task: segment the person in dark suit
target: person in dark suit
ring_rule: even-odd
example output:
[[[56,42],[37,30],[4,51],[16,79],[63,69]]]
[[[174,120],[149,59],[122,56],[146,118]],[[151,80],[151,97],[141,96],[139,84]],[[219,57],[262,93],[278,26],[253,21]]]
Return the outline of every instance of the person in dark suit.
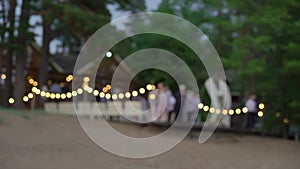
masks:
[[[182,99],[183,98],[185,97],[185,89],[186,89],[185,85],[181,84],[180,86],[179,84],[179,90],[175,92],[174,98],[175,96],[176,102],[174,108],[174,110],[169,115],[169,122],[171,122],[171,117],[172,113],[176,113],[175,114],[175,118],[174,121],[176,121],[180,112],[181,108],[181,104],[184,103]]]

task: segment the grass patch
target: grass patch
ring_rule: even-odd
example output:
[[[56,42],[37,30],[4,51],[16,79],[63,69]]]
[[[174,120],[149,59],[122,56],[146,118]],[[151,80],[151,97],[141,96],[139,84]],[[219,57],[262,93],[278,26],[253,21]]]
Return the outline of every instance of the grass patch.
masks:
[[[30,109],[18,109],[10,108],[0,107],[0,112],[6,113],[10,113],[15,114],[25,119],[29,119],[31,115],[40,114],[46,114],[46,112],[42,109],[28,110]],[[0,122],[1,124],[1,120],[0,118]],[[3,119],[2,122],[3,124]]]
[[[21,111],[17,110],[16,113],[18,115],[25,119],[29,119],[30,117],[29,113],[28,115],[29,112]]]
[[[2,118],[0,116],[0,124],[3,124],[4,122]]]

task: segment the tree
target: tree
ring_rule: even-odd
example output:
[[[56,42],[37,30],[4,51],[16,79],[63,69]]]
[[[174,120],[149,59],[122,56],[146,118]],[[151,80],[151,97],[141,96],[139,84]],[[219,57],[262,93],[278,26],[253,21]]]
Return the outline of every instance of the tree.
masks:
[[[299,124],[300,98],[296,91],[299,84],[299,58],[298,54],[300,49],[299,30],[300,22],[299,17],[300,4],[293,0],[283,1],[276,0],[254,1],[249,0],[243,1],[234,1],[226,0],[222,1],[214,0],[204,0],[200,1],[192,0],[163,0],[158,11],[177,15],[186,19],[202,29],[212,42],[219,54],[223,62],[226,71],[233,71],[236,76],[229,82],[230,86],[234,86],[234,90],[241,92],[241,96],[245,98],[251,93],[255,93],[259,96],[260,100],[266,103],[267,107],[265,111],[265,127],[273,128],[276,124],[284,127],[283,119],[289,119],[288,124]],[[181,46],[175,41],[166,40],[165,37],[157,37],[154,35],[147,35],[143,37],[135,37],[136,42],[135,49],[136,50],[152,47],[157,47],[166,49],[182,57],[185,62],[192,68],[194,72],[199,72],[206,71],[201,66],[198,71],[193,63],[200,64],[195,62],[187,50]],[[275,118],[275,112],[280,112],[281,116],[278,120],[268,122],[270,118]],[[206,74],[197,77],[199,81],[204,78]],[[149,79],[154,74],[149,73]],[[142,78],[148,79],[147,75]],[[192,63],[188,63],[190,59]]]
[[[14,35],[15,25],[15,16],[16,4],[16,0],[12,0],[9,2],[8,15],[8,23],[4,24],[7,26],[3,33],[4,35],[7,31],[8,35],[7,46],[7,51],[5,59],[6,61],[6,69],[5,75],[6,73],[5,87],[3,99],[3,104],[5,107],[9,107],[8,100],[12,95],[12,67],[13,69],[12,63],[12,59],[14,52],[15,47],[14,45],[15,39]],[[2,1],[3,5],[5,2]]]
[[[23,99],[22,101],[25,91],[25,86],[26,74],[25,74],[27,59],[28,57],[27,48],[32,40],[32,38],[30,38],[29,27],[29,22],[30,14],[29,16],[30,10],[30,4],[29,0],[23,0],[21,8],[21,12],[19,21],[18,32],[18,36],[16,40],[18,47],[16,50],[16,74],[15,76],[16,82],[14,86],[14,94],[15,102],[14,106],[17,108],[23,108],[24,104]]]
[[[121,0],[117,1],[107,0],[109,1],[102,1],[90,0],[92,1],[76,0],[65,1],[63,2],[46,0],[36,4],[41,6],[37,8],[42,11],[43,29],[43,42],[42,51],[41,62],[39,70],[39,80],[40,85],[44,85],[48,77],[48,62],[50,54],[49,51],[49,46],[50,42],[54,39],[61,41],[61,48],[68,49],[69,54],[74,54],[75,56],[79,53],[78,49],[83,45],[92,34],[102,26],[110,21],[111,16],[107,6],[109,4],[117,5],[119,9],[129,11],[137,11],[145,8],[144,1],[138,1],[137,3],[133,3],[128,1]]]

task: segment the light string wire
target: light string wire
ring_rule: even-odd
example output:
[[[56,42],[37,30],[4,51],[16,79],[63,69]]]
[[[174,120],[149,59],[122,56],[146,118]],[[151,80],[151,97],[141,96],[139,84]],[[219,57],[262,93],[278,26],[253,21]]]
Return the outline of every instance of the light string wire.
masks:
[[[127,98],[128,99],[131,97],[136,97],[141,94],[145,94],[146,90],[151,91],[156,89],[155,85],[151,84],[147,84],[145,88],[143,87],[138,90],[133,90],[131,93],[130,91],[117,93],[110,93],[107,91],[111,90],[111,86],[112,85],[108,84],[100,91],[89,86],[88,83],[90,79],[89,77],[84,77],[83,79],[83,83],[82,88],[78,88],[75,90],[65,93],[58,93],[46,91],[41,89],[36,86],[38,86],[38,82],[31,78],[28,79],[28,83],[32,85],[33,86],[30,93],[23,97],[23,102],[27,102],[34,97],[34,94],[38,96],[45,97],[51,99],[61,99],[63,100],[72,98],[82,94],[86,92],[89,94],[93,94],[95,97],[98,96],[103,99],[111,100],[123,99]],[[203,110],[204,112],[211,113],[227,115],[239,115],[246,114],[248,113],[248,109],[247,107],[232,109],[218,109],[208,105],[202,104],[204,103],[199,103],[198,106],[199,110]],[[264,115],[264,111],[265,107],[264,103],[259,103],[258,105],[259,111],[257,112],[257,116],[259,117],[263,117]],[[74,76],[70,75],[66,77],[66,81],[69,82],[73,80],[73,77]],[[149,99],[153,100],[156,98],[154,94],[150,94]],[[10,102],[14,98],[10,98]]]

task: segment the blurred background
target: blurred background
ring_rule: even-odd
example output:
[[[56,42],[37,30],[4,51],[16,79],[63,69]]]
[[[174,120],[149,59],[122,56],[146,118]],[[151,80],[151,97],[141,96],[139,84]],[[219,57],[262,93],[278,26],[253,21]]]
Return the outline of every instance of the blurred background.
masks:
[[[70,150],[59,144],[69,140],[63,136],[56,133],[60,131],[73,133],[74,126],[78,126],[75,119],[69,119],[69,116],[57,116],[57,114],[72,114],[73,109],[67,103],[71,102],[73,97],[81,97],[83,101],[88,101],[85,97],[85,93],[92,93],[98,102],[107,104],[110,100],[123,99],[145,101],[151,90],[157,88],[156,84],[163,79],[163,83],[175,94],[179,87],[171,76],[160,70],[149,69],[141,72],[133,79],[128,91],[120,89],[112,92],[110,84],[113,73],[123,59],[135,51],[150,48],[158,48],[167,50],[177,55],[188,65],[195,76],[199,87],[199,94],[202,104],[198,105],[199,111],[199,126],[206,119],[208,112],[216,112],[205,105],[210,105],[211,100],[203,83],[208,79],[208,75],[202,62],[192,50],[181,42],[166,36],[154,34],[143,34],[129,37],[117,44],[108,52],[99,66],[94,89],[88,87],[89,77],[83,75],[79,81],[83,83],[82,89],[72,90],[73,71],[76,60],[83,46],[95,31],[111,21],[125,15],[148,11],[160,12],[174,15],[185,19],[201,29],[211,42],[217,51],[222,61],[226,75],[226,83],[229,87],[232,95],[231,117],[231,125],[225,129],[232,134],[224,136],[222,132],[212,139],[212,145],[231,144],[235,143],[241,148],[249,143],[244,140],[251,140],[251,146],[246,150],[226,148],[225,152],[232,150],[241,156],[247,151],[251,154],[244,158],[254,160],[256,155],[262,159],[259,164],[245,163],[251,168],[273,168],[279,166],[289,168],[297,168],[299,164],[296,159],[292,164],[284,158],[295,158],[300,155],[296,151],[300,147],[298,143],[290,140],[299,140],[300,127],[300,95],[298,89],[300,85],[300,3],[296,0],[267,0],[259,1],[247,0],[241,1],[227,0],[70,0],[0,0],[0,123],[0,168],[16,168],[11,163],[14,153],[26,152],[23,160],[20,156],[19,162],[27,166],[33,165],[27,160],[39,154],[44,154],[46,159],[56,154],[43,152],[44,144],[37,148],[27,148],[31,145],[41,144],[27,138],[21,130],[33,130],[27,135],[31,138],[37,136],[47,136],[42,133],[53,126],[47,123],[48,118],[59,122],[52,122],[57,125],[52,133],[61,139],[48,144],[59,152],[66,152],[79,158],[80,150],[89,153],[89,151],[73,148],[82,144],[90,149],[87,139],[77,141],[71,145]],[[130,166],[135,163],[141,168],[165,168],[173,163],[167,160],[181,159],[181,155],[176,154],[168,159],[168,154],[164,154],[167,164],[160,166],[154,158],[146,167],[137,161],[123,162]],[[250,96],[256,94],[256,105],[255,124],[250,128],[246,126],[249,108],[246,103]],[[204,164],[200,162],[196,164],[189,160],[198,158],[195,152],[186,163],[190,167],[180,166],[180,168],[195,168],[199,166],[206,166],[210,168],[217,168],[228,163],[224,161],[215,165]],[[131,21],[126,21],[115,24],[115,31],[125,35],[133,29]],[[256,154],[255,149],[261,142],[267,150],[274,148],[274,152],[270,152],[271,159],[281,159],[274,165],[267,156],[263,156],[263,152]],[[284,138],[289,140],[273,140],[269,138],[262,140],[252,135],[241,138],[235,133],[249,133],[258,135]],[[125,124],[114,124],[120,128],[125,128],[134,133],[140,131]],[[93,168],[93,159],[86,159],[81,165]],[[73,160],[69,157],[61,162],[68,168],[74,165],[67,165]],[[114,159],[105,152],[102,161]],[[19,152],[16,143],[28,147]],[[233,162],[232,168],[244,167],[238,162]],[[37,119],[44,123],[29,122],[23,119]],[[188,149],[176,149],[182,153],[191,151],[195,147]],[[42,166],[49,163],[43,161],[35,166]],[[55,112],[52,117],[44,115],[50,112]],[[19,141],[15,141],[13,134],[18,135]],[[283,157],[276,157],[282,152],[287,155]],[[127,67],[123,67],[124,72],[130,72]],[[116,160],[122,164],[122,160],[118,158]],[[123,168],[117,164],[114,168]],[[277,148],[283,145],[283,150]],[[108,164],[102,168],[109,168]],[[64,123],[70,127],[65,128]],[[7,114],[14,114],[16,117]],[[13,154],[10,150],[15,150]]]

